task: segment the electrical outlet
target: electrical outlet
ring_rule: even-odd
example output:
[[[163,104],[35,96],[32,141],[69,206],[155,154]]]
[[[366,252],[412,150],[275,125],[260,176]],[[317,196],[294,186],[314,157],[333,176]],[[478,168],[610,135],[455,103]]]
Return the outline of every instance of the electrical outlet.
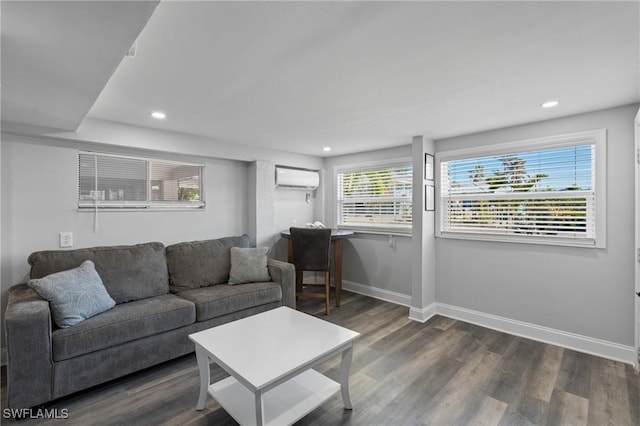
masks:
[[[63,232],[59,233],[59,245],[61,248],[72,247],[73,245],[73,236],[72,232]]]
[[[388,247],[392,247],[392,248],[396,246],[395,239],[393,235],[389,235],[388,238]]]

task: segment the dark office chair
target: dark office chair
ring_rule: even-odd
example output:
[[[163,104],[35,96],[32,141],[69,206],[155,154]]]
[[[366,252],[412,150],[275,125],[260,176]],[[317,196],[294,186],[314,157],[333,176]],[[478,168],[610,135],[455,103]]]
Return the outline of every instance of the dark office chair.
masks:
[[[325,311],[327,315],[330,313],[330,255],[331,229],[300,228],[290,227],[292,247],[293,263],[295,267],[296,279],[296,298],[300,297],[325,298]],[[312,283],[304,283],[303,277],[304,271],[324,271],[324,284]],[[324,286],[324,293],[314,292],[304,292],[304,288],[311,286]]]

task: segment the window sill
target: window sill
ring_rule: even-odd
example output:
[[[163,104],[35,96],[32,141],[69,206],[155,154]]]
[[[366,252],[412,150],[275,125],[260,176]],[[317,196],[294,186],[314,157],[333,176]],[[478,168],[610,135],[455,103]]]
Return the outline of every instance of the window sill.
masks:
[[[100,212],[166,212],[189,211],[204,211],[205,207],[183,207],[140,207],[108,208],[98,208],[97,211]],[[80,212],[91,213],[95,213],[96,209],[92,207],[90,208],[78,208],[77,211]]]
[[[389,236],[391,235],[401,237],[405,237],[412,238],[412,231],[410,230],[386,229],[378,229],[364,228],[354,227],[338,226],[338,229],[352,231],[356,234],[380,235]]]
[[[442,232],[436,234],[436,238],[478,241],[495,242],[507,243],[526,244],[546,245],[585,248],[607,248],[603,245],[598,245],[594,239],[575,240],[577,239],[559,237],[555,238],[550,238],[530,236],[504,235],[478,234],[471,234],[451,232]]]

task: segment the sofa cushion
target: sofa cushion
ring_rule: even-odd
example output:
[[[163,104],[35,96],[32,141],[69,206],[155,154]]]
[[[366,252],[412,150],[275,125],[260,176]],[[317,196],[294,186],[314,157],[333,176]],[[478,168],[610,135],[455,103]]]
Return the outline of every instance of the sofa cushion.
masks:
[[[176,295],[194,303],[196,307],[196,321],[203,321],[235,312],[273,302],[277,302],[282,300],[282,291],[279,284],[272,282],[264,282],[260,283],[249,283],[235,286],[224,284],[183,291]]]
[[[175,293],[185,290],[228,282],[230,269],[230,247],[243,247],[248,248],[250,243],[250,236],[245,235],[208,240],[188,242],[171,245],[166,247],[167,264],[170,283],[170,290]]]
[[[108,294],[100,277],[96,271],[92,261],[87,260],[76,268],[70,270],[58,272],[39,279],[31,279],[27,285],[49,302],[52,316],[55,323],[62,328],[70,327],[98,314],[115,307],[115,302]]]
[[[127,246],[114,246],[67,250],[40,251],[31,254],[27,261],[31,265],[30,278],[34,279],[44,277],[50,274],[75,268],[87,259],[92,261],[110,296],[118,303],[127,302],[168,293],[168,277],[164,244],[156,242]]]
[[[88,319],[73,327],[53,330],[52,334],[53,356],[55,362],[100,350],[109,347],[178,328],[195,322],[195,308],[194,304],[184,299],[171,294],[167,294],[118,305],[108,311]]]
[[[246,248],[232,247],[230,250],[230,259],[231,263],[229,280],[228,284],[239,284],[251,282],[264,282],[271,281],[267,265],[267,254],[270,248]]]

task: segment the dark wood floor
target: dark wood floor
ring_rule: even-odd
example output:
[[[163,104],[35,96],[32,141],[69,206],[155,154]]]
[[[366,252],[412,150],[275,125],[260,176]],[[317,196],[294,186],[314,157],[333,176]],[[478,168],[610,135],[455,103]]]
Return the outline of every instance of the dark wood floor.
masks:
[[[344,411],[339,393],[300,421],[298,425],[612,425],[640,425],[640,377],[631,366],[513,336],[442,317],[436,317],[424,324],[408,320],[408,308],[345,292],[342,307],[333,309],[329,317],[323,316],[323,302],[314,300],[302,300],[299,309],[360,332],[363,336],[356,342],[351,373],[351,395],[354,411]],[[2,420],[5,424],[124,425],[236,425],[211,397],[203,412],[194,410],[200,388],[195,356],[190,355],[46,405],[46,409],[68,409],[68,419],[53,421],[22,420],[18,422]],[[339,356],[318,366],[318,370],[337,380],[339,375]],[[2,368],[2,408],[6,407],[6,381]],[[211,370],[215,380],[227,375],[214,364]]]

